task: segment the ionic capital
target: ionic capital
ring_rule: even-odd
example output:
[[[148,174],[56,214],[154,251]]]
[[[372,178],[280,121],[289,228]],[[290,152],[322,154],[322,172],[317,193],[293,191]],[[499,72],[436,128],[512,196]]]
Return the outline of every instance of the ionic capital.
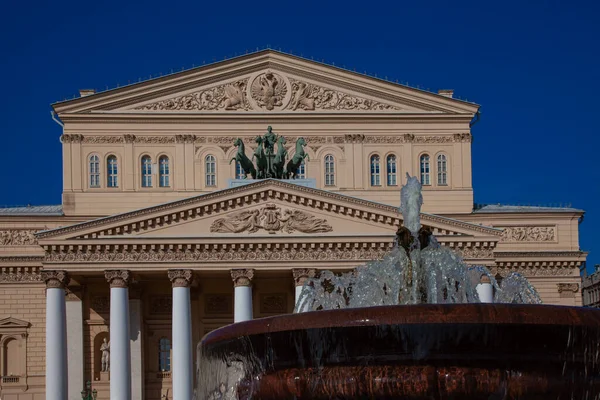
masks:
[[[307,279],[312,278],[314,277],[316,273],[315,269],[292,269],[295,286],[304,286],[305,283]]]
[[[65,288],[68,284],[70,280],[67,272],[63,270],[55,270],[53,271],[42,271],[41,274],[42,279],[45,283],[47,288]]]
[[[172,283],[172,288],[179,287],[190,287],[193,281],[193,271],[189,269],[178,269],[174,270],[168,270],[168,277]]]
[[[244,286],[251,286],[251,282],[254,276],[254,269],[235,269],[231,271],[231,276],[235,287]]]
[[[126,270],[105,270],[105,277],[111,288],[127,288],[129,284],[131,279],[131,275],[130,271]]]

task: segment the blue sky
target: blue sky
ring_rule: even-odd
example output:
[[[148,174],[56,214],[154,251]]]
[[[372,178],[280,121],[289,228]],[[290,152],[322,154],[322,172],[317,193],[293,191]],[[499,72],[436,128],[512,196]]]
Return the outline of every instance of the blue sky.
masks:
[[[452,88],[458,97],[481,104],[482,118],[473,130],[473,159],[475,202],[544,205],[562,203],[586,210],[585,221],[580,225],[581,249],[589,252],[588,267],[600,262],[600,238],[593,232],[600,223],[600,190],[598,122],[596,118],[600,104],[599,53],[600,26],[596,20],[600,7],[599,2],[535,1],[474,2],[444,1],[354,3],[350,2],[250,2],[170,2],[151,0],[143,2],[8,2],[0,15],[0,61],[3,156],[1,205],[61,203],[61,161],[60,128],[50,118],[50,103],[75,96],[80,88],[104,89],[228,57],[267,46],[307,57],[434,90]]]

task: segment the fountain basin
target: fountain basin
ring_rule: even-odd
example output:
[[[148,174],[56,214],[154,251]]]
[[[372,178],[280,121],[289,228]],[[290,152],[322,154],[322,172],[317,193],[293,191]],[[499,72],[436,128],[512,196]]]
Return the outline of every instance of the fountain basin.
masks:
[[[571,307],[500,304],[426,304],[409,306],[386,306],[310,312],[259,319],[230,325],[209,333],[198,346],[198,398],[227,397],[227,391],[241,399],[345,399],[358,398],[381,399],[516,399],[585,398],[600,393],[600,310]],[[237,378],[221,365],[236,366]]]

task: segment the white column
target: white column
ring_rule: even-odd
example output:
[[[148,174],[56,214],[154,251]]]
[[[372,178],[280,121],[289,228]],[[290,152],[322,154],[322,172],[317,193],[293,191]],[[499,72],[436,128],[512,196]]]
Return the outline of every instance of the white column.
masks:
[[[190,400],[193,396],[193,366],[192,359],[193,355],[192,342],[192,328],[191,311],[190,288],[193,278],[193,271],[189,270],[169,270],[168,276],[172,283],[173,300],[172,305],[172,352],[173,356],[172,365],[173,400]]]
[[[253,319],[252,287],[252,281],[254,274],[254,269],[238,269],[236,270],[231,270],[231,274],[234,285],[234,322],[240,322]]]
[[[476,287],[477,292],[481,303],[493,303],[493,287],[490,278],[486,275],[482,275],[480,282]]]
[[[297,305],[303,287],[307,279],[315,277],[316,269],[293,269],[292,271],[294,280],[295,288],[295,305]],[[299,310],[299,312],[303,312],[306,310]]]
[[[132,399],[144,399],[144,389],[143,384],[144,380],[142,356],[142,310],[141,299],[129,299],[130,342],[131,360],[131,377]]]
[[[81,390],[85,387],[84,376],[84,368],[80,367],[84,364],[83,335],[83,310],[81,297],[82,293],[81,290],[74,292],[71,290],[67,293],[66,300],[66,320],[67,332],[68,364],[68,400],[81,400]]]
[[[68,284],[69,279],[66,271],[42,271],[42,277],[46,284],[46,374],[45,378],[46,392],[46,400],[63,400],[68,399],[68,374],[67,351],[66,316],[65,293],[64,287]]]
[[[110,285],[110,366],[110,400],[131,400],[131,364],[129,310],[129,304],[128,285],[130,277],[129,271],[123,270],[113,270],[109,271],[105,271],[105,276]]]

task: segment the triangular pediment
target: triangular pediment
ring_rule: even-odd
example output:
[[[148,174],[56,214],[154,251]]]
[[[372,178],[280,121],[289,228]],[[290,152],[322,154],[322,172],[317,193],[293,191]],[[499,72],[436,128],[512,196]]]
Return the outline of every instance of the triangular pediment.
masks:
[[[402,220],[402,216],[396,207],[298,185],[285,181],[267,179],[236,187],[143,209],[43,232],[37,234],[40,244],[46,246],[115,239],[130,238],[137,240],[164,239],[193,239],[216,240],[223,236],[245,239],[258,236],[268,237],[295,236],[350,236],[357,237],[378,236],[393,236]],[[476,237],[487,238],[491,241],[498,241],[502,234],[501,230],[429,214],[421,214],[422,224],[431,228],[437,236],[456,238]]]
[[[30,325],[30,323],[16,318],[10,317],[6,317],[8,318],[0,319],[0,329],[13,328],[27,329]]]
[[[59,114],[86,113],[136,114],[193,113],[325,113],[340,112],[361,113],[365,112],[402,113],[429,113],[472,114],[477,111],[478,105],[379,79],[271,50],[266,50],[213,64],[80,98],[54,104],[54,108]]]

